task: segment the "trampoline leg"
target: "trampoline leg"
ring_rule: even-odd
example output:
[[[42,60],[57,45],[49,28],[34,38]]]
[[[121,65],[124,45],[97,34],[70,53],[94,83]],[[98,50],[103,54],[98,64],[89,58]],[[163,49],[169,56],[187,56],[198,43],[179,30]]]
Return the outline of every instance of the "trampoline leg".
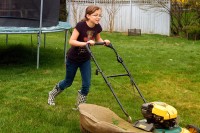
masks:
[[[66,63],[66,56],[67,46],[67,42],[68,30],[65,30],[65,35],[64,48],[64,63]]]
[[[6,45],[8,45],[8,34],[6,34]]]
[[[32,34],[31,35],[31,47],[33,45]]]
[[[46,33],[44,33],[44,49],[46,46]]]
[[[39,56],[40,50],[41,38],[41,34],[39,32],[37,35],[38,40],[37,53],[37,69],[39,69]]]

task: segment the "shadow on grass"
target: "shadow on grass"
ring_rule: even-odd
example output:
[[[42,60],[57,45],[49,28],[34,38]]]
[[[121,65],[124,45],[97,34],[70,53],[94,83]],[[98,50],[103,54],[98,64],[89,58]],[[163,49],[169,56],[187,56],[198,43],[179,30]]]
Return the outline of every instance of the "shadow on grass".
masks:
[[[30,46],[18,44],[19,45],[12,45],[8,46],[0,47],[0,67],[36,67],[37,63],[37,47],[35,46]],[[40,48],[40,66],[45,65],[55,65],[56,63],[57,62],[61,62],[57,60],[59,60],[62,58],[64,58],[61,52],[55,49],[45,48]]]

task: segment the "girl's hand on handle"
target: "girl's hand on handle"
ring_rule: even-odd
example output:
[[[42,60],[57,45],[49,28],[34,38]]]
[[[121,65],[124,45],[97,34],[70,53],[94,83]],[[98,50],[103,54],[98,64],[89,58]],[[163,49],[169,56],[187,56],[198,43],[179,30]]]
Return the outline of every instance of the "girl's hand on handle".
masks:
[[[93,40],[89,40],[88,42],[87,40],[87,44],[91,45],[89,46],[94,46],[95,42]]]
[[[109,45],[110,43],[110,41],[108,40],[104,40],[105,44],[105,45]]]

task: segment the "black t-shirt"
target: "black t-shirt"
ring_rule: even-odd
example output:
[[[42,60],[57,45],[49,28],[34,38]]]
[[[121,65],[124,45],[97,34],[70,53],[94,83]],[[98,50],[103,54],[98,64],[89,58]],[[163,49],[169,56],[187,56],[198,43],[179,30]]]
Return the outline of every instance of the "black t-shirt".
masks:
[[[86,21],[82,21],[78,23],[77,23],[76,27],[75,27],[79,33],[79,35],[77,41],[84,42],[86,42],[90,40],[95,40],[98,33],[100,33],[102,30],[102,28],[100,24],[96,24],[93,28],[91,28],[87,25]],[[86,61],[90,59],[90,55],[85,46],[84,47],[72,46],[71,47],[68,52],[67,56],[69,60],[73,62],[77,62],[77,63]]]

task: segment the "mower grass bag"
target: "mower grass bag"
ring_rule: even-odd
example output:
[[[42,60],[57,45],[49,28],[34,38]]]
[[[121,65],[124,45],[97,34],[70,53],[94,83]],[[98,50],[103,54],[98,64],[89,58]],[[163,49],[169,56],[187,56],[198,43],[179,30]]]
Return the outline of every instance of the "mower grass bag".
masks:
[[[116,132],[124,133],[128,132],[135,133],[153,133],[151,132],[147,132],[143,130],[133,127],[134,126],[130,123],[124,120],[118,116],[112,111],[108,108],[92,104],[81,104],[79,105],[80,119],[80,124],[81,132],[84,133],[118,133]]]

